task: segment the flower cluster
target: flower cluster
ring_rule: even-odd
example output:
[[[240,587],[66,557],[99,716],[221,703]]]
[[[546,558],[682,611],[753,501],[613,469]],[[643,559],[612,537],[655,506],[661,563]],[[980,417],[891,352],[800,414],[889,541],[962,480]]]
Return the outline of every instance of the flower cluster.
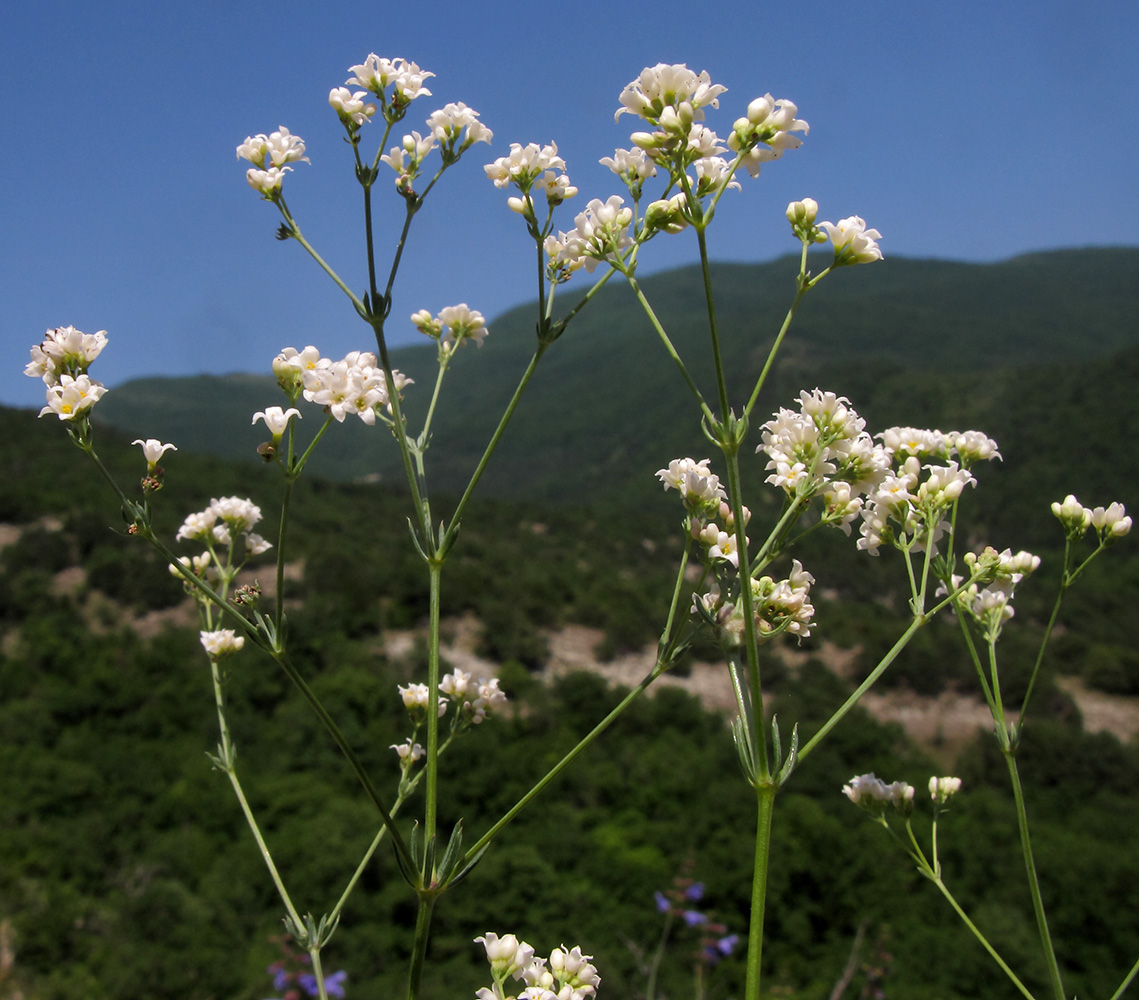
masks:
[[[39,415],[54,414],[62,421],[72,421],[85,416],[106,391],[102,384],[93,380],[86,374],[89,366],[108,343],[105,330],[92,334],[85,334],[71,326],[48,330],[41,344],[31,348],[31,360],[25,368],[24,375],[42,379],[46,387],[46,403]]]
[[[586,209],[575,217],[575,229],[546,237],[544,248],[548,258],[547,273],[551,280],[564,281],[573,272],[584,266],[586,272],[592,272],[600,260],[614,260],[619,252],[633,244],[628,231],[633,219],[633,210],[625,206],[621,196],[613,195],[604,202],[594,198],[587,204]]]
[[[210,504],[205,510],[189,514],[175,536],[179,540],[192,540],[204,542],[211,547],[215,544],[232,546],[236,537],[244,540],[244,552],[249,555],[259,555],[273,546],[251,530],[262,517],[260,508],[247,499],[236,497],[224,497],[219,499],[212,499]]]
[[[518,1000],[584,1000],[595,995],[600,979],[597,970],[591,963],[592,956],[584,955],[578,945],[569,950],[563,946],[552,951],[548,959],[536,956],[534,948],[511,933],[500,937],[491,931],[474,940],[483,944],[491,969],[493,987],[480,989],[475,993],[479,1000],[515,1000],[506,996],[504,984],[509,977],[527,985],[517,996]]]
[[[490,714],[501,709],[506,704],[507,696],[501,689],[497,678],[475,678],[471,673],[457,670],[445,675],[439,683],[439,691],[454,701],[456,708],[455,729],[462,729],[481,723]],[[415,683],[397,688],[417,727],[425,719],[430,701],[430,689],[426,684]],[[403,759],[410,754],[413,760],[419,758],[414,752],[415,745],[409,739],[408,743],[392,746]],[[440,697],[437,702],[437,716],[441,718],[448,712],[449,699]]]
[[[894,426],[878,435],[888,456],[887,472],[873,491],[869,491],[861,512],[863,521],[857,546],[873,555],[885,544],[922,551],[930,545],[935,553],[937,543],[950,526],[942,517],[975,479],[968,467],[977,461],[1001,458],[995,441],[976,431],[950,432]]]
[[[478,112],[460,102],[450,104],[434,112],[427,120],[428,132],[425,136],[416,131],[404,135],[400,144],[379,158],[396,173],[396,190],[407,197],[413,194],[412,183],[420,174],[425,159],[435,148],[440,148],[444,166],[456,162],[463,152],[476,142],[491,142],[493,132],[478,120]]]
[[[825,520],[849,533],[850,525],[862,506],[858,495],[873,489],[881,483],[889,467],[889,457],[864,430],[865,422],[851,407],[848,399],[817,388],[811,392],[800,391],[798,411],[782,408],[762,428],[762,443],[756,450],[767,454],[768,483],[781,488],[790,496],[805,500],[823,491],[826,495]]]
[[[802,139],[792,134],[796,132],[809,133],[808,122],[796,118],[798,110],[795,104],[787,100],[775,100],[770,93],[752,101],[748,106],[746,115],[734,121],[732,134],[728,140],[728,147],[742,156],[742,163],[752,177],[758,176],[762,163],[779,159],[787,149],[798,149],[802,144]]]
[[[449,355],[459,346],[468,341],[474,341],[480,348],[488,333],[483,315],[478,310],[472,310],[465,302],[454,306],[444,307],[437,316],[433,316],[425,308],[411,315],[411,321],[421,333],[438,341],[441,358]]]
[[[1124,505],[1118,502],[1112,502],[1108,507],[1085,508],[1074,495],[1069,494],[1063,502],[1052,502],[1051,511],[1060,521],[1070,539],[1074,541],[1082,537],[1090,526],[1095,529],[1102,543],[1109,543],[1128,534],[1132,526],[1132,518],[1126,514]]]
[[[928,786],[931,799],[936,803],[943,803],[960,790],[962,785],[962,780],[956,777],[946,776],[942,777],[931,776]]]
[[[600,158],[599,163],[606,166],[626,184],[634,201],[640,200],[644,181],[657,173],[656,163],[642,149],[635,147],[631,149],[616,149],[613,157]]]
[[[665,490],[674,489],[680,493],[688,515],[687,525],[690,536],[704,547],[706,562],[724,561],[738,568],[738,542],[734,517],[719,479],[709,468],[709,458],[697,461],[688,457],[671,461],[667,469],[658,470],[656,475],[661,481]],[[744,507],[745,524],[751,513]]]
[[[234,654],[242,648],[245,640],[243,636],[239,636],[231,629],[223,629],[214,631],[200,631],[200,640],[203,647],[211,659],[216,661]]]
[[[532,220],[536,217],[531,193],[536,190],[545,195],[547,204],[551,209],[578,192],[565,173],[566,166],[554,143],[540,147],[534,143],[527,144],[511,143],[510,154],[484,166],[487,177],[499,188],[514,186],[521,192],[522,197],[514,196],[508,199],[508,205],[514,211]]]
[[[247,180],[250,186],[259,192],[267,200],[274,201],[279,198],[285,173],[292,170],[291,162],[311,162],[304,156],[305,144],[298,136],[292,135],[284,125],[277,130],[268,135],[262,134],[247,137],[236,149],[237,158],[249,161],[253,166],[247,170]]]
[[[375,95],[381,102],[384,118],[391,123],[403,118],[409,104],[419,96],[431,96],[431,91],[422,85],[426,79],[435,76],[432,72],[423,70],[415,63],[402,58],[386,59],[371,52],[363,63],[348,68],[352,76],[345,82],[348,87],[356,86],[364,88],[364,92],[352,95],[353,99],[365,97],[365,92]],[[345,126],[354,125],[358,128],[361,123],[350,116]],[[335,88],[331,94],[335,94],[346,88]],[[375,113],[365,111],[365,119]],[[343,122],[345,116],[337,109]]]
[[[849,783],[843,787],[842,791],[853,803],[876,817],[881,817],[888,806],[892,806],[905,816],[909,816],[913,809],[914,787],[904,782],[895,782],[887,784],[872,773],[851,777]]]
[[[1016,585],[1041,565],[1040,557],[1023,550],[1014,555],[1009,548],[999,552],[989,546],[981,554],[965,553],[964,562],[974,582],[960,591],[955,599],[958,607],[978,623],[986,637],[995,641],[1004,623],[1015,615],[1011,603]],[[955,591],[964,581],[963,577],[954,574],[950,581]]]
[[[377,417],[386,421],[391,409],[386,376],[372,352],[353,351],[337,362],[321,356],[317,349],[310,345],[300,352],[291,347],[283,350],[272,362],[273,372],[282,388],[292,399],[297,399],[298,390],[306,400],[324,407],[326,412],[342,423],[349,414],[357,415],[365,424],[374,425]],[[394,369],[391,377],[398,392],[413,381]]]

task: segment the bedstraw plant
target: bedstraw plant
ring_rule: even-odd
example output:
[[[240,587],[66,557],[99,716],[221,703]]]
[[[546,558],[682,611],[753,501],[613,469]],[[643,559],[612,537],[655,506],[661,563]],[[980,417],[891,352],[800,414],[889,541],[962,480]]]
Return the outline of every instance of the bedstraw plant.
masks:
[[[810,129],[793,102],[766,94],[750,101],[721,135],[705,123],[727,89],[682,64],[648,67],[621,92],[616,117],[635,121],[629,144],[603,159],[621,193],[593,198],[568,222],[565,204],[579,195],[556,144],[518,143],[483,167],[534,246],[535,334],[533,353],[463,493],[446,508],[431,494],[428,470],[433,418],[449,374],[489,334],[483,315],[465,303],[411,312],[411,324],[437,344],[437,372],[429,390],[392,367],[387,339],[401,262],[417,214],[440,182],[494,135],[464,103],[445,103],[416,131],[397,130],[435,76],[411,62],[371,55],[330,93],[362,201],[366,288],[351,288],[310,243],[284,193],[289,174],[308,161],[305,142],[286,128],[247,137],[237,148],[250,187],[280,216],[278,239],[299,246],[335,282],[368,332],[360,349],[336,360],[313,346],[286,346],[271,363],[284,400],[253,415],[268,435],[259,453],[281,471],[282,494],[272,542],[256,533],[262,510],[248,498],[222,497],[187,517],[173,542],[158,537],[150,514],[172,444],[139,439],[146,465],[139,490],[117,484],[98,457],[90,415],[105,389],[87,373],[108,338],[64,327],[48,331],[26,370],[48,386],[43,415],[54,415],[104,474],[119,500],[130,536],[159,550],[198,604],[202,645],[211,670],[219,734],[213,765],[228,778],[278,893],[304,972],[277,968],[276,984],[323,998],[345,995],[345,972],[326,973],[322,957],[374,853],[386,839],[416,905],[415,943],[408,958],[407,997],[420,996],[435,905],[460,884],[510,822],[699,639],[716,642],[731,678],[737,709],[731,727],[744,781],[754,797],[755,827],[750,916],[746,932],[746,998],[759,999],[772,825],[779,791],[937,613],[957,615],[1008,766],[1021,829],[1021,846],[1054,1000],[1066,998],[1041,899],[1016,759],[1033,685],[1014,714],[1002,698],[996,644],[1012,613],[1013,590],[1040,562],[1028,553],[961,551],[958,509],[985,464],[1001,455],[984,433],[893,427],[872,436],[848,399],[816,387],[763,421],[766,383],[802,299],[825,279],[881,260],[880,234],[856,215],[824,222],[810,197],[789,204],[785,215],[801,251],[783,316],[757,315],[749,338],[769,337],[769,351],[745,396],[732,400],[720,350],[726,332],[718,324],[706,232],[765,166],[801,146]],[[686,397],[715,459],[660,456],[659,480],[679,498],[685,542],[651,671],[571,751],[487,829],[441,828],[439,758],[502,708],[506,698],[495,678],[441,672],[440,637],[445,571],[473,493],[538,365],[609,281],[626,283],[676,368],[678,397]],[[291,497],[310,457],[333,425],[353,418],[374,426],[400,454],[409,501],[408,519],[429,596],[426,673],[399,690],[409,715],[407,730],[392,734],[392,773],[375,776],[309,685],[291,647],[284,595]],[[326,911],[314,917],[286,884],[242,787],[226,710],[227,677],[243,665],[246,647],[258,647],[283,670],[336,743],[376,812],[375,838]],[[842,530],[870,558],[890,549],[907,581],[910,622],[864,681],[813,734],[768,715],[764,673],[773,644],[809,636],[818,627],[811,595],[819,567],[806,568],[793,554],[798,539],[823,528]],[[693,240],[703,277],[713,384],[701,385],[637,280],[641,259],[657,238]],[[481,1000],[504,1000],[514,990],[529,1000],[587,1000],[602,979],[581,948],[560,946],[542,958],[513,932],[479,934],[491,969]],[[938,860],[936,823],[959,784],[952,778],[931,779],[935,821],[931,851],[925,854],[910,827],[913,787],[862,775],[843,791],[890,830],[894,812],[904,818],[902,845],[1025,996],[1032,996],[948,892]],[[1072,497],[1053,506],[1069,542],[1059,600],[1088,563],[1129,531],[1131,522],[1119,504],[1089,509]],[[760,525],[744,501],[740,469],[760,461],[783,503],[771,523]],[[272,550],[276,557],[276,582],[267,601],[256,586],[235,586],[238,570]],[[421,426],[410,426],[402,400],[409,391],[431,393]],[[1074,555],[1090,528],[1097,547],[1081,562]],[[1056,616],[1053,612],[1032,674],[1035,681]],[[598,279],[562,304],[585,272]],[[724,928],[717,945],[726,953],[738,940]],[[667,917],[688,911],[661,896]],[[329,887],[304,886],[308,898]]]

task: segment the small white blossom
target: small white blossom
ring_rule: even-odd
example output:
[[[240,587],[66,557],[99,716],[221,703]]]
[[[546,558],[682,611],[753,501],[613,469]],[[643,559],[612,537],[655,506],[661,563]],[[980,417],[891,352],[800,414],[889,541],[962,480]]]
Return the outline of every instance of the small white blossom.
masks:
[[[409,738],[405,743],[389,745],[391,749],[395,750],[401,761],[402,762],[415,762],[422,758],[425,752],[423,747],[419,744],[414,742]]]
[[[273,406],[257,412],[253,416],[252,421],[254,425],[259,419],[263,421],[275,440],[279,440],[287,428],[290,420],[294,417],[301,419],[300,411],[292,407],[285,411],[279,406]]]
[[[153,469],[161,459],[163,454],[169,450],[178,451],[176,446],[172,444],[164,444],[156,439],[136,439],[131,444],[142,446],[144,452],[144,456],[150,469]]]
[[[929,780],[929,793],[933,802],[943,802],[960,790],[962,783],[960,778],[947,776],[943,777],[932,776]]]
[[[796,118],[797,106],[788,100],[775,100],[770,93],[752,101],[748,106],[746,115],[733,122],[733,132],[728,141],[729,148],[735,152],[743,154],[742,164],[753,178],[759,175],[762,164],[780,158],[786,150],[799,148],[803,141],[794,132],[810,133],[808,122]]]
[[[883,259],[883,255],[876,241],[882,238],[880,233],[875,229],[867,229],[864,220],[856,215],[840,220],[836,225],[826,221],[819,223],[819,228],[825,231],[834,246],[835,254],[834,266],[838,266],[867,263]]]
[[[42,379],[49,386],[57,385],[64,374],[74,377],[84,374],[91,363],[101,353],[107,342],[106,331],[99,331],[94,334],[85,334],[71,326],[47,330],[42,343],[31,349],[31,360],[24,370],[25,375]]]
[[[239,651],[243,647],[245,638],[237,635],[233,629],[224,629],[215,631],[200,631],[200,638],[201,644],[211,659],[218,660]]]
[[[366,91],[351,92],[347,87],[338,87],[331,90],[329,96],[329,104],[337,113],[342,122],[352,131],[361,126],[378,110],[375,104],[368,103],[364,100],[367,95]]]
[[[632,113],[655,125],[669,110],[679,120],[698,121],[703,119],[703,106],[718,107],[718,97],[728,89],[721,85],[712,84],[708,72],[696,73],[683,64],[660,64],[644,69],[638,78],[627,85],[620,96],[621,108],[615,113],[615,121],[624,113]]]
[[[54,414],[62,421],[71,421],[86,415],[107,390],[101,383],[91,380],[85,373],[74,377],[63,373],[57,383],[48,386],[46,393],[46,404],[39,413],[40,417],[50,413]]]

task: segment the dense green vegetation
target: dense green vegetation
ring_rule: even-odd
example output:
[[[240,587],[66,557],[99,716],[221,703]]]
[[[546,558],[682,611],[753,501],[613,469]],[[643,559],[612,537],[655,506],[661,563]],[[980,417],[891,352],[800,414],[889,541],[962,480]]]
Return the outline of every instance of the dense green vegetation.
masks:
[[[125,536],[108,488],[55,421],[0,408],[0,526],[15,526],[0,549],[0,932],[10,935],[16,963],[0,984],[0,998],[120,1000],[257,1000],[271,992],[265,967],[278,956],[281,909],[228,786],[206,757],[218,741],[209,675],[180,585],[140,542]],[[601,629],[600,657],[654,642],[680,550],[679,509],[651,475],[675,455],[708,453],[700,436],[675,427],[675,377],[615,288],[609,301],[556,346],[467,519],[443,581],[447,615],[471,614],[481,625],[480,653],[498,663],[514,708],[477,729],[443,759],[444,822],[478,835],[621,697],[592,674],[539,683],[551,630],[576,622]],[[1133,322],[1139,252],[1121,250],[1042,255],[986,266],[897,261],[803,308],[802,335],[775,372],[771,401],[817,384],[849,395],[874,429],[895,423],[981,428],[999,440],[1005,461],[984,469],[962,505],[967,543],[1034,548],[1046,564],[1017,594],[1017,616],[1002,641],[1005,691],[1023,685],[1056,585],[1062,536],[1046,505],[1071,490],[1089,505],[1120,499],[1134,512],[1139,419],[1118,388],[1139,381],[1139,347]],[[642,700],[500,838],[469,880],[439,904],[425,997],[471,996],[486,980],[478,933],[516,931],[542,949],[579,942],[602,970],[602,997],[643,996],[642,961],[661,931],[653,896],[682,871],[706,883],[704,907],[731,931],[745,930],[753,805],[722,718],[673,688]],[[893,727],[856,710],[800,769],[778,801],[765,965],[772,998],[828,998],[861,927],[866,937],[848,997],[880,983],[890,996],[956,999],[1010,996],[1007,982],[903,855],[839,793],[851,774],[868,771],[923,787],[937,764]],[[1054,680],[1062,671],[1111,694],[1139,695],[1139,660],[1129,608],[1139,587],[1139,562],[1130,539],[1093,568],[1067,602],[1020,753],[1048,910],[1071,992],[1107,998],[1136,958],[1139,927],[1139,747],[1088,732]],[[416,675],[422,650],[398,651],[391,634],[421,625],[427,611],[423,575],[407,531],[406,498],[390,486],[392,441],[381,431],[334,427],[325,451],[337,462],[353,451],[384,471],[379,486],[304,478],[294,497],[288,592],[294,658],[383,788],[399,777],[391,749],[411,728],[395,687]],[[378,822],[326,734],[272,662],[249,650],[232,662],[230,716],[244,782],[299,905],[319,915],[331,907]],[[193,452],[251,454],[262,432],[242,438],[252,411],[279,401],[265,379],[240,377],[137,384],[109,393],[98,409],[128,433],[99,430],[100,453],[120,482],[133,483],[144,467],[134,435],[183,442],[153,503],[157,527],[170,538],[185,515],[221,495],[251,496],[272,522],[281,486],[272,468]],[[904,628],[898,561],[870,558],[836,531],[809,537],[798,554],[818,579],[818,637],[802,643],[805,664],[768,663],[780,718],[808,737]],[[939,831],[946,881],[1032,988],[1043,983],[1003,762],[992,738],[980,734],[955,763],[966,787]],[[350,903],[325,960],[348,971],[351,1000],[400,994],[416,908],[389,852],[381,849]],[[526,313],[504,316],[482,351],[464,350],[430,452],[433,482],[453,487],[470,463],[530,345]],[[729,365],[744,385],[771,335],[792,267],[722,266],[721,323],[738,331]],[[930,694],[975,683],[949,620],[925,630],[881,682]],[[683,347],[695,304],[690,271],[657,278],[655,289]],[[699,935],[679,932],[660,981],[667,998],[688,996]],[[708,997],[736,996],[743,979],[738,953],[707,972]],[[823,640],[858,651],[853,677],[837,678],[816,656]],[[777,503],[757,459],[751,468],[755,509]],[[204,407],[223,416],[216,428],[194,428]],[[425,364],[428,352],[410,350],[397,365]],[[161,414],[145,393],[161,388]]]
[[[5,451],[4,520],[26,524],[53,510],[60,521],[29,527],[2,552],[1,764],[0,918],[13,921],[17,986],[35,998],[264,997],[280,908],[224,781],[205,759],[216,741],[208,675],[193,629],[177,627],[143,639],[131,626],[132,615],[180,600],[180,586],[130,539],[115,533],[109,493],[53,422],[0,410]],[[470,995],[485,978],[475,934],[516,929],[544,947],[574,940],[596,955],[609,995],[637,996],[644,984],[636,956],[653,945],[661,923],[651,898],[686,864],[707,885],[707,904],[729,929],[741,930],[747,910],[750,804],[723,721],[677,691],[662,691],[637,707],[504,835],[465,886],[444,900],[432,949],[431,996]],[[779,805],[768,958],[772,988],[797,998],[827,997],[863,924],[866,967],[884,967],[890,991],[947,998],[1007,995],[997,972],[899,852],[838,793],[852,773],[868,770],[921,785],[936,767],[892,728],[859,713],[800,771]],[[473,510],[446,588],[452,610],[471,609],[485,624],[487,653],[531,668],[543,662],[545,629],[575,619],[605,627],[615,649],[650,639],[675,554],[674,511],[659,515],[498,504]],[[391,744],[408,731],[395,686],[409,677],[415,661],[384,654],[384,628],[413,625],[425,610],[398,497],[373,488],[308,482],[297,495],[295,543],[306,570],[291,596],[305,602],[291,617],[300,662],[375,774],[397,776]],[[1139,931],[1136,845],[1121,833],[1139,821],[1139,754],[1109,738],[1087,736],[1054,699],[1044,698],[1022,754],[1053,923],[1079,996],[1106,995],[1130,962]],[[282,866],[307,908],[328,909],[377,822],[324,733],[270,662],[249,654],[232,670],[232,719],[242,770]],[[512,716],[481,726],[443,764],[450,797],[444,819],[480,831],[613,704],[618,695],[589,675],[574,675],[549,690],[517,665],[503,674],[519,706]],[[992,740],[982,737],[958,764],[968,788],[941,835],[949,879],[1002,950],[1034,973],[1030,907],[1019,878],[1014,819]],[[400,990],[414,909],[389,855],[381,851],[354,898],[327,958],[350,972],[349,997],[387,997]],[[880,606],[896,567],[869,560],[836,533],[814,552],[853,601],[820,609],[828,638],[875,647],[899,631]],[[178,454],[155,505],[168,530],[211,497],[241,491],[270,509],[277,486],[265,470]],[[1071,628],[1063,640],[1125,688],[1133,675],[1124,621],[1111,628],[1112,594],[1134,593],[1134,561],[1121,551],[1096,570],[1079,610],[1097,614],[1094,647]],[[811,731],[849,686],[814,662],[776,677],[780,715]],[[967,680],[949,630],[934,632],[887,678],[925,690]],[[661,981],[670,997],[686,994],[697,937],[679,935]],[[139,473],[139,451],[110,436],[102,452],[126,482]],[[714,995],[732,995],[742,980],[737,956],[710,972]],[[89,567],[77,591],[61,593],[57,575],[78,561]],[[1027,589],[1018,614],[1031,621],[1047,598]]]

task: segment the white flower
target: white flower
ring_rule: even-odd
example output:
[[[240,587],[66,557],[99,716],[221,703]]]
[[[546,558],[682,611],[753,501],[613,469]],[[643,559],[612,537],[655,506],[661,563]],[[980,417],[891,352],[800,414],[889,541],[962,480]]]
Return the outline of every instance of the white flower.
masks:
[[[1122,537],[1129,533],[1132,525],[1132,519],[1125,515],[1124,505],[1118,502],[1113,502],[1107,508],[1099,507],[1094,508],[1089,514],[1090,524],[1104,537],[1116,538]]]
[[[86,415],[107,390],[101,383],[93,381],[84,373],[75,377],[64,374],[59,377],[59,382],[48,386],[46,393],[46,404],[39,413],[40,417],[53,412],[61,421],[70,421]]]
[[[625,182],[634,198],[639,197],[644,180],[656,174],[657,169],[654,162],[642,148],[616,149],[613,157],[601,158],[600,164],[606,166]]]
[[[660,122],[662,116],[668,108],[681,120],[687,118],[689,122],[703,120],[701,108],[707,105],[718,108],[718,96],[726,91],[726,86],[712,84],[708,72],[696,73],[683,64],[661,64],[644,69],[638,78],[627,85],[620,96],[621,108],[615,113],[615,121],[624,113],[633,113],[653,124]]]
[[[245,532],[249,530],[260,520],[262,515],[260,508],[247,499],[236,497],[225,497],[218,499],[212,499],[209,508],[214,514],[230,528]]]
[[[871,773],[854,777],[843,788],[843,793],[854,803],[874,815],[880,815],[887,805],[892,805],[907,816],[912,809],[914,792],[913,787],[904,782],[894,782],[889,785]]]
[[[47,330],[41,344],[31,349],[32,360],[25,368],[25,375],[40,378],[49,386],[58,384],[61,376],[65,374],[74,377],[85,373],[91,362],[100,354],[107,342],[106,331],[99,331],[94,334],[85,334],[71,326]]]
[[[438,319],[442,332],[441,343],[457,345],[472,339],[480,348],[488,333],[483,315],[479,311],[470,309],[466,302],[457,305],[445,307],[439,312]]]
[[[492,131],[478,120],[479,113],[460,102],[447,104],[444,108],[432,113],[427,120],[427,124],[432,133],[444,149],[445,156],[453,156],[464,151],[476,142],[490,143],[493,137]]]
[[[867,229],[864,220],[856,215],[840,220],[836,225],[826,221],[819,223],[819,227],[825,230],[835,249],[835,266],[865,263],[883,259],[883,255],[876,241],[882,237],[876,229]]]
[[[200,631],[200,642],[212,660],[217,660],[233,654],[242,648],[245,640],[243,636],[238,636],[231,628],[214,631]]]
[[[176,540],[205,540],[210,537],[217,520],[217,513],[208,507],[205,511],[193,513],[187,516],[183,524],[176,535]]]
[[[421,759],[424,754],[424,749],[420,744],[412,742],[410,737],[405,743],[390,745],[390,748],[396,751],[402,762],[413,762]]]
[[[514,934],[508,934],[501,937],[491,931],[473,940],[483,944],[489,962],[496,978],[502,979],[511,974],[520,979],[518,973],[532,964],[535,955],[534,948],[525,942],[521,942]]]
[[[279,406],[273,406],[257,412],[253,416],[252,421],[254,425],[259,419],[263,421],[275,440],[280,439],[284,433],[292,417],[301,418],[300,411],[292,407],[285,411]]]
[[[426,684],[411,684],[405,687],[399,686],[398,690],[405,705],[414,717],[426,710],[429,704],[430,692]],[[438,702],[438,715],[440,719],[446,712],[447,700],[440,698]]]
[[[287,166],[282,168],[272,167],[266,170],[252,168],[247,171],[247,183],[255,190],[259,191],[264,198],[272,200],[279,194],[284,178],[285,172],[293,169]]]
[[[787,150],[801,147],[802,139],[791,133],[798,132],[809,133],[808,122],[796,118],[797,106],[788,100],[775,100],[770,93],[752,101],[748,106],[746,116],[738,119],[733,123],[733,133],[728,140],[728,147],[738,153],[743,153],[742,163],[752,177],[759,176],[762,163],[778,159]]]
[[[388,103],[385,93],[387,86],[392,86],[394,91],[391,103],[399,109],[418,97],[432,94],[423,84],[424,79],[435,76],[433,72],[421,70],[417,64],[400,58],[391,59],[383,58],[371,52],[363,64],[352,66],[348,71],[354,75],[346,81],[348,85],[362,86]]]
[[[177,450],[176,446],[172,444],[164,444],[156,439],[136,439],[131,444],[142,446],[147,463],[149,468],[153,469],[161,459],[163,454],[169,450]]]
[[[1091,524],[1091,510],[1083,507],[1074,495],[1069,494],[1062,503],[1054,501],[1051,505],[1052,512],[1061,522],[1069,533],[1082,534]]]
[[[365,102],[366,91],[351,92],[347,87],[338,87],[331,90],[329,96],[329,104],[337,113],[343,123],[351,129],[357,128],[365,123],[377,110],[376,105]]]
[[[929,780],[929,794],[934,802],[943,802],[951,796],[959,791],[962,785],[961,778],[947,776],[943,777],[932,776]]]
[[[237,158],[244,158],[260,169],[283,168],[288,164],[295,162],[309,162],[308,158],[304,156],[305,144],[301,138],[291,134],[285,126],[280,126],[278,130],[267,135],[263,134],[249,137],[237,148]]]

